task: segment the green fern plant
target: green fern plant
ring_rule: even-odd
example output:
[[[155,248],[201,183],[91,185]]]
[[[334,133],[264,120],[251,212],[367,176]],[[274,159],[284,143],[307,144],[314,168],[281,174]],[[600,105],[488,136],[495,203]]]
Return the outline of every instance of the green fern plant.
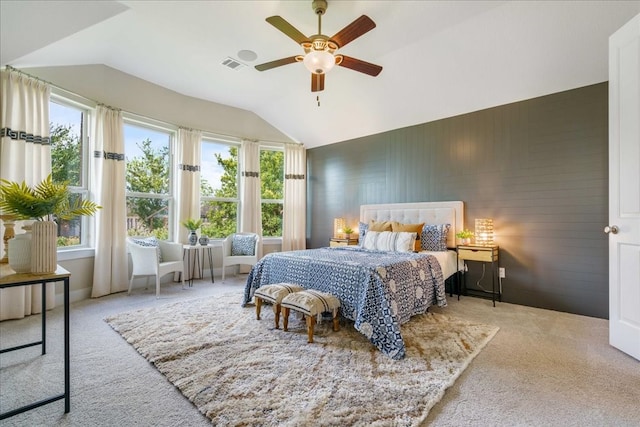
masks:
[[[200,219],[196,220],[191,218],[189,218],[182,222],[182,225],[191,231],[194,231],[200,228],[203,223],[204,222]]]
[[[31,188],[25,182],[19,183],[4,179],[0,179],[0,208],[4,213],[13,215],[18,220],[68,220],[78,216],[91,216],[101,207],[94,202],[78,198],[71,202],[70,197],[71,193],[68,188],[68,182],[54,183],[51,174],[44,180]]]

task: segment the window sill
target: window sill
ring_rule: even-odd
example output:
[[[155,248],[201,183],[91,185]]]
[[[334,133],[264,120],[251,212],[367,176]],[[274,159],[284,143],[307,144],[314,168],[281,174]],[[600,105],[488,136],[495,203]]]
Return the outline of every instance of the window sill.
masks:
[[[262,238],[263,246],[264,244],[269,245],[278,245],[282,243],[282,238],[280,237],[265,237],[267,238]]]
[[[58,250],[57,257],[58,261],[66,261],[85,258],[91,258],[95,256],[95,248],[84,248],[78,248],[72,249]]]

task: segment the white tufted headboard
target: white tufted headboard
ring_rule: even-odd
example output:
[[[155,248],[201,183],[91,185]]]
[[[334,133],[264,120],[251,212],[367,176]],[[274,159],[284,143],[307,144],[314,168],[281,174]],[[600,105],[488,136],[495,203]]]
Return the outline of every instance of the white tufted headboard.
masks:
[[[444,202],[429,202],[361,205],[360,210],[360,221],[367,223],[371,220],[380,221],[394,221],[414,224],[418,223],[433,224],[452,224],[447,239],[447,247],[452,248],[456,247],[456,241],[455,234],[464,228],[464,203],[461,201],[446,201]]]

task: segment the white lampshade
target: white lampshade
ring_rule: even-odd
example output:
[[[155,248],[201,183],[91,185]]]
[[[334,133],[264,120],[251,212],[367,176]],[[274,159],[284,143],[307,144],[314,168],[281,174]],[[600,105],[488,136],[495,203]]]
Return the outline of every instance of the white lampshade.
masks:
[[[494,245],[494,231],[493,220],[488,218],[483,218],[481,219],[475,219],[475,243],[479,245]]]
[[[306,68],[311,72],[315,74],[324,74],[332,69],[335,64],[335,57],[330,53],[326,51],[319,51],[313,50],[305,55],[303,62]]]

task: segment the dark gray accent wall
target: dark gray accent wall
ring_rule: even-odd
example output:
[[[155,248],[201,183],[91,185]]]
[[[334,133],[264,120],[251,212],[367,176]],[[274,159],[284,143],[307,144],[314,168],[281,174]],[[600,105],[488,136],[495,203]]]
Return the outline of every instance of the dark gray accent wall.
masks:
[[[500,245],[500,266],[506,268],[506,277],[503,281],[503,301],[513,303],[603,318],[608,318],[608,240],[603,231],[608,219],[608,86],[607,82],[577,89],[308,150],[308,248],[328,246],[334,217],[345,217],[350,225],[357,225],[360,204],[461,200],[465,202],[465,226],[473,230],[475,218],[493,217],[496,232],[496,243]],[[475,284],[481,273],[478,263],[470,263],[469,284]]]

